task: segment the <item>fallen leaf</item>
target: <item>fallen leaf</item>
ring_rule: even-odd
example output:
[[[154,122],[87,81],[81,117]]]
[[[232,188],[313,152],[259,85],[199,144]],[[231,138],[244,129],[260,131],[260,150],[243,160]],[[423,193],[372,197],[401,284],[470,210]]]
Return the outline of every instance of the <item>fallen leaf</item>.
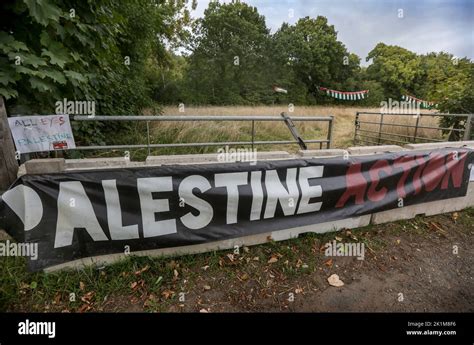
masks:
[[[81,291],[84,291],[85,287],[85,284],[81,281],[79,285]]]
[[[201,269],[203,269],[205,271],[211,266],[208,265],[203,266]]]
[[[203,286],[204,290],[210,290],[211,288],[211,286],[207,285],[205,285]]]
[[[301,259],[298,259],[296,265],[297,268],[299,268],[303,263]]]
[[[204,309],[202,309],[198,312],[203,313],[208,313],[209,311],[208,310],[203,308]]]
[[[439,226],[439,225],[434,222],[430,222],[430,223],[432,226],[433,227],[440,232],[444,234],[447,232]]]
[[[79,309],[78,312],[81,313],[82,313],[91,309],[92,307],[88,304],[87,303],[83,304]]]
[[[132,288],[130,289],[134,289],[138,286],[138,282],[132,282],[130,287]]]
[[[82,301],[89,304],[91,303],[90,301],[94,295],[96,293],[92,291],[85,294],[85,295],[81,297],[81,301]]]
[[[144,272],[148,270],[150,267],[151,266],[147,265],[145,267],[133,273],[136,275],[139,275]]]
[[[337,274],[332,274],[327,280],[330,285],[336,287],[340,287],[344,285],[343,281],[341,280]]]
[[[270,263],[268,264],[274,263],[278,261],[278,258],[276,256],[272,256],[268,261],[267,263]]]
[[[160,294],[166,298],[164,299],[167,299],[174,295],[174,291],[170,290],[165,290]]]
[[[61,293],[58,292],[55,296],[53,303],[54,304],[59,304],[61,300]]]
[[[226,256],[228,257],[231,262],[235,261],[234,260],[234,255],[232,254],[227,254]]]
[[[147,307],[151,306],[156,300],[156,298],[154,294],[150,294],[144,303],[144,306]]]
[[[337,236],[335,236],[336,241],[342,241],[342,238]]]
[[[398,245],[402,242],[401,241],[400,239],[397,239],[396,242]]]
[[[333,260],[332,259],[328,259],[325,263],[324,261],[324,265],[329,266],[329,267],[332,266],[333,262]]]
[[[248,274],[244,273],[240,278],[242,280],[248,280],[249,278]]]
[[[301,288],[296,288],[295,291],[296,294],[302,293],[303,291],[303,289]]]
[[[452,218],[454,222],[456,222],[459,216],[458,212],[454,212],[452,215]]]

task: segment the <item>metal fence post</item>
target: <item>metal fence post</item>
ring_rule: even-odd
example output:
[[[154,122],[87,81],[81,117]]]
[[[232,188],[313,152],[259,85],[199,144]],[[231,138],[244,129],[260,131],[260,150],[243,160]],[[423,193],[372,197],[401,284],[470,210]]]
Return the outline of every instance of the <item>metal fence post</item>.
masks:
[[[352,144],[357,145],[357,139],[358,129],[360,128],[359,117],[359,112],[356,112],[355,125],[354,139],[354,143]]]
[[[254,150],[254,146],[255,130],[255,122],[256,121],[252,120],[251,133],[251,145],[252,151]]]
[[[381,115],[380,119],[378,140],[377,139],[378,145],[380,145],[382,132],[383,121],[384,117],[384,113],[379,114]]]
[[[466,119],[465,129],[464,134],[464,138],[462,139],[466,141],[470,140],[471,136],[472,123],[473,119],[473,114],[469,114]]]
[[[413,139],[413,143],[416,143],[417,134],[418,130],[419,123],[421,115],[422,114],[417,114],[416,117],[416,121],[414,133]]]
[[[150,134],[149,121],[146,122],[147,130],[147,147],[148,155],[149,157],[151,152],[150,149]]]
[[[333,126],[334,116],[330,116],[331,118],[331,119],[328,123],[328,128],[327,141],[328,139],[327,145],[327,149],[330,149],[331,147],[332,142]]]

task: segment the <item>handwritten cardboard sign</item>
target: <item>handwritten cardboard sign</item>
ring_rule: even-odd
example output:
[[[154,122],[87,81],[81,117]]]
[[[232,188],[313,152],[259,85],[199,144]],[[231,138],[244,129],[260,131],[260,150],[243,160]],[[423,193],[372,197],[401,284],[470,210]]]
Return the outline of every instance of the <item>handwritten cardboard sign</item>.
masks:
[[[46,116],[28,116],[12,117],[8,118],[9,125],[11,130],[17,151],[21,153],[25,153],[47,151],[72,149],[76,147],[68,115],[48,115]]]

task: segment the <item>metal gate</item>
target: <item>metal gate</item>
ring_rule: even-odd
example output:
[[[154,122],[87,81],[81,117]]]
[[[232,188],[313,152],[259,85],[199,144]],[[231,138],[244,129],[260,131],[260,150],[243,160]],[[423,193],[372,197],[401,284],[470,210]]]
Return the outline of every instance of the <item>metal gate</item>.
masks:
[[[289,117],[286,113],[282,113],[281,116],[197,116],[193,115],[175,116],[140,116],[134,115],[128,116],[112,115],[90,116],[70,115],[72,121],[135,121],[146,122],[146,134],[147,142],[130,145],[111,145],[89,146],[78,146],[73,150],[113,150],[136,149],[147,149],[149,155],[151,149],[159,148],[180,147],[195,147],[218,146],[240,146],[249,145],[253,148],[256,145],[261,145],[268,144],[272,145],[291,144],[298,144],[303,150],[307,149],[307,144],[319,144],[319,149],[327,148],[331,148],[333,124],[334,116],[299,116]],[[156,121],[158,122],[169,121],[241,121],[251,122],[251,141],[204,142],[169,143],[157,144],[152,144],[150,138],[150,123]],[[287,125],[294,140],[269,140],[259,141],[255,140],[256,128],[256,123],[262,121],[283,122]],[[322,139],[303,139],[299,134],[293,122],[306,122],[328,122],[326,138]]]
[[[469,140],[471,137],[471,129],[474,118],[474,114],[460,114],[426,113],[413,114],[399,113],[364,112],[357,112],[355,120],[354,145],[365,144],[379,145],[389,143],[404,144],[413,143],[436,142],[450,141],[451,135],[455,132],[457,140]],[[459,118],[458,125],[451,127],[439,127],[437,119],[444,116],[455,117]],[[438,138],[422,135],[425,131],[437,132]],[[423,120],[435,121],[436,125],[429,124],[423,124]]]

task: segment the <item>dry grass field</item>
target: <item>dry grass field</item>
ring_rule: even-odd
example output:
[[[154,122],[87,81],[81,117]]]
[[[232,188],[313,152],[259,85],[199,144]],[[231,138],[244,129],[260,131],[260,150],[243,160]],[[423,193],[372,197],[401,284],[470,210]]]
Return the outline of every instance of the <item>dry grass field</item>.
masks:
[[[353,145],[355,115],[357,111],[378,112],[381,108],[342,107],[334,106],[295,106],[291,114],[286,106],[243,106],[185,107],[182,113],[178,107],[164,107],[163,115],[208,115],[212,116],[223,115],[253,115],[257,116],[268,115],[278,116],[282,112],[286,112],[291,116],[326,116],[333,115],[335,119],[333,134],[333,148],[346,148]],[[251,140],[251,122],[164,122],[153,124],[151,132],[154,142],[203,142]],[[288,129],[283,122],[259,122],[255,124],[256,134],[255,140],[291,140],[292,138]],[[304,139],[326,139],[328,123],[305,122],[296,122],[296,126]],[[417,119],[409,115],[391,116],[385,116],[384,123],[415,124]],[[269,150],[284,150],[295,153],[298,149],[297,145],[262,145],[257,148],[262,151]],[[385,125],[382,132],[386,132],[412,136],[415,129]],[[419,129],[418,136],[430,138],[441,138],[441,132],[431,129]],[[436,118],[422,118],[419,124],[423,126],[437,126]],[[361,115],[360,120],[378,122],[381,118],[377,115]],[[378,125],[363,124],[362,129],[378,130]],[[211,152],[217,149],[212,147],[200,149],[203,152]],[[309,148],[318,149],[320,144],[310,144]],[[399,137],[386,136],[386,138],[403,139]]]

